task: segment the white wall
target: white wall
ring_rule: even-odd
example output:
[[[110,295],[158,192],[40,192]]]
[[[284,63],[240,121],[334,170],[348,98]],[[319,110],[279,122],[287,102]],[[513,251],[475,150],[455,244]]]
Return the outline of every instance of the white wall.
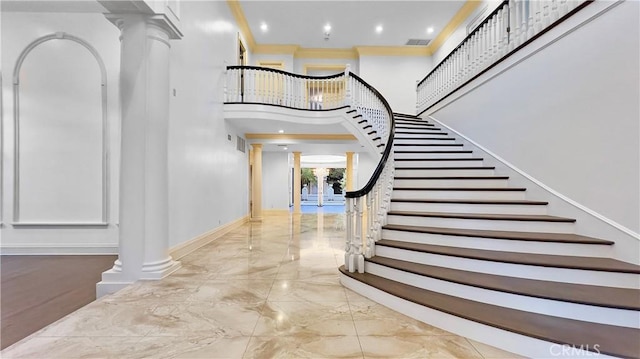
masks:
[[[434,117],[469,137],[556,191],[635,232],[640,232],[640,71],[640,47],[639,2],[627,1],[617,6],[502,73],[494,73],[494,77],[435,112]],[[598,2],[582,11],[613,5],[609,2]]]
[[[289,210],[289,186],[291,171],[289,164],[289,154],[283,151],[281,152],[263,152],[262,161],[262,178],[263,182],[262,191],[262,205],[264,210]]]
[[[284,66],[284,71],[290,72],[294,72],[294,60],[293,55],[281,54],[253,54],[252,59],[251,65],[255,66],[259,66],[260,61],[278,62],[282,62]]]
[[[393,111],[408,114],[416,114],[416,80],[420,80],[430,71],[432,66],[430,57],[404,56],[361,56],[359,61],[360,77],[379,91],[386,99],[389,103]]]
[[[235,23],[226,2],[187,1],[181,3],[181,20],[184,39],[172,41],[171,56],[171,86],[176,89],[176,96],[172,97],[171,108],[169,152],[170,186],[169,191],[170,221],[169,226],[171,246],[184,242],[215,228],[248,215],[248,154],[236,150],[236,137],[238,132],[223,120],[223,90],[225,61],[229,64],[236,64],[237,32],[235,25],[218,30],[206,25],[216,22]]]
[[[99,14],[21,13],[2,11],[3,144],[3,204],[2,253],[40,253],[49,251],[61,253],[114,252],[117,245],[117,216],[119,137],[118,79],[119,75],[119,30]],[[12,75],[19,55],[34,40],[58,32],[64,32],[79,37],[95,48],[105,65],[107,96],[106,107],[110,173],[105,183],[109,191],[108,203],[108,225],[104,227],[81,227],[77,224],[102,222],[102,206],[103,174],[101,166],[102,151],[102,122],[101,77],[99,64],[87,49],[73,41],[56,39],[45,42],[34,48],[25,59],[20,76],[20,131],[19,210],[21,222],[41,223],[69,223],[73,226],[21,227],[13,226],[14,212],[14,94]]]
[[[356,180],[354,182],[354,190],[358,190],[362,188],[366,185],[378,164],[380,158],[375,158],[370,154],[366,152],[357,153],[357,159],[354,165],[354,176]]]
[[[305,74],[305,65],[343,65],[349,64],[352,72],[359,74],[358,61],[357,59],[341,59],[301,58],[294,58],[294,73],[301,74]],[[334,71],[331,73],[336,73],[341,71]]]

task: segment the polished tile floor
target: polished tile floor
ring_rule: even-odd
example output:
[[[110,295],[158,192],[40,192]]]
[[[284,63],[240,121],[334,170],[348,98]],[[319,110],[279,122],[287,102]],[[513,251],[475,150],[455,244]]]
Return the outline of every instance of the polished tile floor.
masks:
[[[343,262],[344,232],[344,217],[340,214],[303,214],[297,217],[286,215],[268,216],[263,223],[249,223],[229,233],[197,251],[181,259],[183,266],[178,272],[161,281],[143,281],[130,286],[113,295],[101,298],[1,352],[1,358],[69,359],[74,358],[458,358],[512,358],[516,356],[444,331],[406,317],[367,299],[341,286],[339,282],[337,268]]]

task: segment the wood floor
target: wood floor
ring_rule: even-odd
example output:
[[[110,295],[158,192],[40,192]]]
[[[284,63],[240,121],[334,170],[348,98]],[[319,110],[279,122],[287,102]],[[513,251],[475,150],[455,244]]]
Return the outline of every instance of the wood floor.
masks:
[[[0,296],[1,321],[0,348],[4,349],[23,338],[85,305],[95,300],[95,284],[100,281],[102,272],[110,268],[117,257],[112,255],[102,255],[98,256],[0,256],[1,289]]]

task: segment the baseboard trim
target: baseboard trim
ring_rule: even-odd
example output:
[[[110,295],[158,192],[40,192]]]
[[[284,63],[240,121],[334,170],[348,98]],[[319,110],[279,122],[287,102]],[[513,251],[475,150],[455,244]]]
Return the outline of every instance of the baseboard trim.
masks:
[[[640,241],[640,234],[639,234],[617,222],[604,216],[597,212],[571,199],[551,188],[514,165],[468,137],[433,117],[429,114],[428,118],[436,122],[465,140],[521,175],[537,185],[554,196],[579,209],[604,222],[622,232]]]
[[[169,254],[174,260],[178,260],[183,257],[202,247],[216,239],[248,222],[251,218],[247,215],[219,227],[217,227],[194,238],[186,242],[177,245],[169,249]]]
[[[64,244],[53,245],[37,244],[31,244],[13,245],[9,244],[0,246],[0,255],[118,255],[118,244],[98,244],[86,245]]]
[[[263,208],[263,215],[279,215],[288,214],[291,212],[287,209],[268,209],[264,210]]]

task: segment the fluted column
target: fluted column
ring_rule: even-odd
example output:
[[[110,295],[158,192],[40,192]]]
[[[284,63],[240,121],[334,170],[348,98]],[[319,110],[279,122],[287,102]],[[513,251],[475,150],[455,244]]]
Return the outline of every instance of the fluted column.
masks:
[[[252,196],[251,221],[262,221],[262,152],[263,144],[252,144],[253,149],[252,153],[253,155],[252,182]]]
[[[301,213],[301,152],[293,152],[294,158],[294,165],[293,172],[294,170],[293,181],[293,213],[297,214]]]
[[[346,152],[346,191],[353,191],[353,158],[354,152]]]
[[[169,219],[168,198],[168,135],[170,82],[169,78],[170,38],[179,38],[171,26],[154,16],[137,14],[120,14],[107,16],[121,31],[120,95],[121,101],[121,150],[119,216],[119,256],[113,268],[103,273],[102,280],[97,286],[99,296],[115,291],[128,284],[140,279],[161,279],[179,268],[181,264],[173,260],[169,254],[168,223]]]

